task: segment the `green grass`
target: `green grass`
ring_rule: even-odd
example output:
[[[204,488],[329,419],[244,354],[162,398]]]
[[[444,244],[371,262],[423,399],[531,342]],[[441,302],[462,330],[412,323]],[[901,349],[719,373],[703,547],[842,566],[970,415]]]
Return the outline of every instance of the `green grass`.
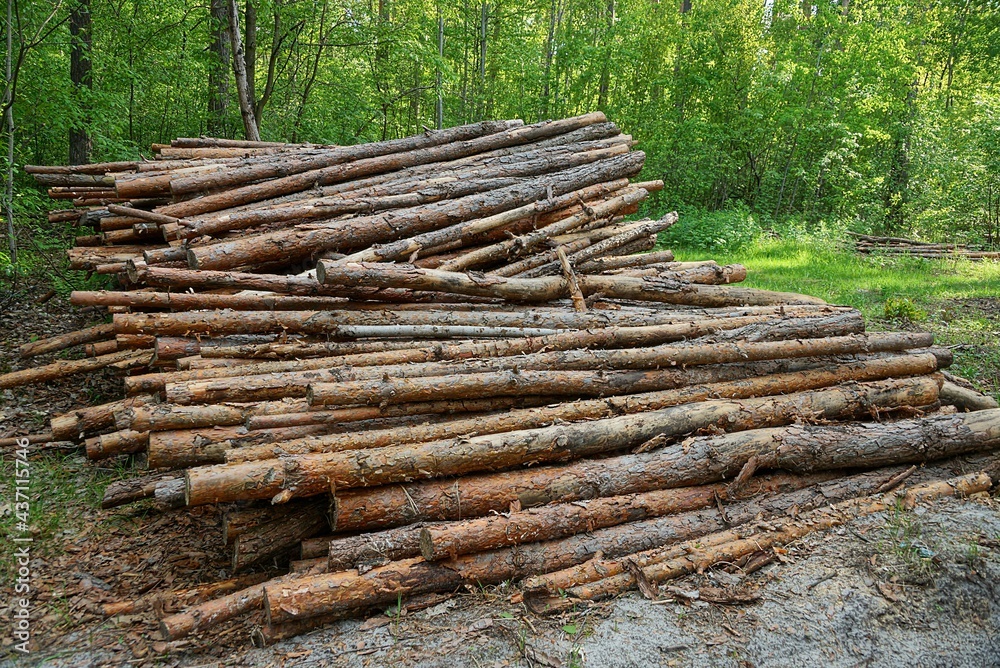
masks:
[[[971,262],[964,260],[929,260],[909,257],[861,256],[846,249],[844,242],[819,237],[796,239],[761,239],[736,251],[710,252],[674,247],[676,258],[682,261],[713,259],[721,264],[740,263],[749,268],[745,287],[810,294],[832,303],[852,306],[862,311],[871,330],[918,329],[934,332],[938,345],[953,346],[956,362],[951,371],[975,381],[983,390],[1000,397],[1000,262]]]

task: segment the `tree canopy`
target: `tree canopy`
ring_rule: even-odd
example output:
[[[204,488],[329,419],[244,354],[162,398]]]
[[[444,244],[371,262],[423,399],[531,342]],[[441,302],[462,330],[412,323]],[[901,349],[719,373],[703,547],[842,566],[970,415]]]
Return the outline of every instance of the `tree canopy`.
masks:
[[[488,118],[521,118],[528,122],[600,109],[632,135],[647,154],[646,178],[664,178],[667,187],[653,203],[658,208],[750,211],[759,221],[843,221],[859,230],[996,241],[1000,228],[1000,4],[995,0],[840,0],[815,3],[786,0],[464,0],[453,4],[424,0],[239,0],[236,5],[252,103],[262,139],[344,144],[404,136],[441,124],[448,126]],[[16,163],[64,163],[70,156],[71,135],[84,142],[91,161],[131,159],[176,136],[245,136],[235,87],[227,0],[10,0],[13,107]]]

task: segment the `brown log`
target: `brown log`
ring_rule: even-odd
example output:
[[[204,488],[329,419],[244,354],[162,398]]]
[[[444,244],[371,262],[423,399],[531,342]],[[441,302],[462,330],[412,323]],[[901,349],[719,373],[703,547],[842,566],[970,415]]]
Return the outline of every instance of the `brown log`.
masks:
[[[509,411],[504,414],[468,417],[431,425],[312,437],[282,442],[278,444],[240,448],[226,453],[226,462],[238,462],[273,458],[280,455],[338,451],[382,447],[405,440],[412,443],[541,427],[552,422],[608,417],[617,412],[629,412],[629,404],[623,399],[610,398],[598,400],[585,400],[561,404],[551,407]],[[938,361],[931,354],[920,354],[837,364],[800,371],[754,377],[743,380],[696,385],[649,394],[641,403],[647,408],[659,408],[717,397],[738,398],[769,395],[820,388],[851,381],[867,381],[929,373],[935,370]],[[268,416],[261,418],[251,418],[251,423],[270,425],[283,421],[286,416]],[[747,373],[769,369],[749,369],[744,367]],[[312,417],[312,413],[304,413],[304,418]]]
[[[510,468],[524,464],[573,459],[640,445],[656,435],[673,436],[714,425],[733,431],[789,423],[792,415],[803,415],[806,407],[818,414],[839,415],[856,409],[859,396],[876,405],[926,405],[937,400],[939,378],[923,377],[913,379],[867,383],[847,390],[836,388],[776,397],[741,400],[737,402],[708,401],[634,415],[447,441],[400,445],[366,451],[289,456],[283,459],[188,469],[186,478],[188,506],[252,498],[274,498],[275,502],[324,493],[333,485],[338,489],[396,483],[411,480]]]
[[[323,251],[337,250],[349,251],[379,243],[419,234],[462,221],[489,216],[536,201],[551,194],[557,196],[592,185],[632,175],[640,168],[644,157],[639,151],[546,175],[527,179],[518,185],[382,214],[275,232],[203,246],[188,248],[188,265],[196,269],[224,269],[242,266],[253,266],[279,259],[289,263]]]
[[[24,358],[58,351],[82,344],[105,340],[114,337],[114,328],[112,324],[102,324],[96,326],[52,337],[31,342],[20,346],[19,351],[20,356]]]
[[[504,265],[486,273],[502,276],[515,276],[530,269],[558,260],[558,249],[563,248],[568,254],[580,250],[590,245],[590,239],[582,239],[566,244],[558,244],[551,250],[543,252],[537,252],[520,261]],[[440,268],[444,263],[439,264],[433,267],[417,263],[416,266],[423,268]]]
[[[467,126],[437,132],[435,137],[425,143],[426,148],[417,148],[403,152],[371,154],[377,148],[377,144],[366,144],[355,147],[344,147],[343,152],[369,151],[369,155],[377,156],[343,162],[344,156],[317,168],[316,164],[308,165],[308,170],[269,180],[263,183],[246,186],[164,207],[162,213],[180,217],[213,211],[302,191],[313,187],[346,181],[373,174],[397,170],[416,165],[452,160],[500,148],[519,145],[565,133],[606,120],[601,112],[572,118],[491,132],[497,125],[485,126],[486,132]],[[238,174],[230,179],[229,185],[246,181],[246,174]],[[178,183],[175,193],[190,192],[184,183]],[[286,174],[294,161],[282,160],[281,164]],[[453,140],[463,132],[475,137],[465,140]],[[217,178],[210,187],[220,187]],[[256,172],[252,179],[262,177]],[[408,140],[395,140],[400,143]]]
[[[147,449],[147,466],[152,469],[161,468],[178,468],[226,462],[226,452],[232,449],[238,449],[326,434],[337,431],[339,427],[331,424],[320,423],[296,426],[284,426],[275,428],[249,431],[245,426],[213,427],[206,429],[193,429],[150,432]]]
[[[919,501],[927,501],[947,496],[970,494],[988,489],[993,483],[987,474],[972,473],[945,481],[937,481],[883,494],[842,501],[826,508],[817,508],[794,520],[787,521],[772,530],[743,534],[733,540],[725,541],[731,534],[727,531],[722,540],[707,536],[708,549],[703,549],[693,542],[685,544],[686,554],[663,561],[655,560],[640,569],[647,582],[657,583],[697,571],[702,571],[721,561],[735,561],[748,554],[787,544],[810,533],[839,526],[851,520],[895,507],[899,504],[910,509]],[[619,593],[632,587],[636,579],[631,571],[570,589],[563,598],[565,602],[549,600],[546,611],[555,611],[585,600],[594,600]],[[541,611],[544,605],[538,601],[532,608]]]
[[[295,512],[254,527],[249,527],[236,536],[232,549],[232,568],[235,572],[280,556],[288,554],[297,548],[303,539],[309,538],[330,531],[324,508],[318,504],[304,504]]]
[[[860,353],[895,351],[929,346],[933,341],[933,335],[893,334],[875,333],[824,338],[746,343],[738,341],[697,345],[667,345],[641,349],[611,350],[581,350],[527,355],[518,359],[502,358],[486,361],[496,363],[497,371],[477,372],[474,367],[460,375],[385,377],[370,381],[345,378],[339,382],[311,382],[306,395],[310,406],[368,403],[402,403],[421,400],[459,398],[463,396],[505,396],[533,394],[600,396],[663,389],[691,383],[687,367],[691,366]],[[644,374],[609,371],[535,371],[531,369],[651,369],[667,366],[679,368]],[[416,367],[416,373],[439,367]],[[189,386],[192,392],[204,386]],[[183,397],[179,386],[176,395]]]
[[[582,271],[589,271],[581,266],[594,258],[599,258],[639,240],[659,233],[674,225],[677,221],[678,217],[676,212],[672,212],[655,221],[647,221],[600,241],[572,254],[568,259],[574,266],[580,265]],[[522,277],[526,278],[545,275],[547,269],[543,266],[523,273]]]
[[[125,430],[90,438],[85,441],[86,451],[88,458],[96,460],[118,455],[140,452],[146,449],[149,441],[149,432],[140,432]]]
[[[355,163],[361,161],[366,165],[373,163],[373,169],[353,174],[354,179],[363,174],[390,171],[418,163],[405,158],[413,153],[457,143],[465,143],[517,129],[519,121],[488,121],[394,140],[328,149],[303,157],[282,157],[243,162],[245,166],[187,179],[178,179],[171,183],[171,190],[176,195],[225,189],[243,190],[239,186],[264,179],[283,181],[260,196],[252,191],[249,197],[222,198],[223,206],[202,206],[179,209],[184,216],[231,207],[236,205],[302,190],[300,183],[308,187],[334,181],[324,179],[337,169],[316,173],[316,170]],[[287,178],[302,173],[300,178]]]
[[[483,275],[473,276],[459,273],[425,269],[402,265],[356,264],[338,265],[321,259],[317,266],[317,278],[325,284],[361,284],[384,288],[398,288],[502,299],[517,302],[545,302],[568,296],[567,281],[561,277],[546,277],[525,279]],[[619,298],[711,307],[744,305],[803,304],[823,304],[823,300],[799,294],[723,286],[705,286],[652,277],[580,275],[580,286],[585,296],[601,294],[608,298]]]
[[[214,599],[194,606],[182,612],[163,618],[160,622],[161,637],[171,640],[176,640],[196,632],[210,628],[251,610],[260,609],[263,604],[263,585],[256,584],[223,597]],[[284,581],[302,577],[303,573],[294,573],[269,580],[269,584],[278,584]],[[314,569],[319,573],[326,565]]]
[[[55,440],[78,440],[84,437],[93,435],[115,425],[114,411],[146,405],[153,401],[152,396],[138,396],[101,405],[74,410],[67,413],[55,416],[50,421],[52,433]]]
[[[942,403],[953,405],[962,410],[972,411],[994,409],[998,407],[998,402],[993,398],[968,388],[962,387],[945,379],[940,393]]]
[[[119,349],[117,340],[111,338],[110,340],[102,341],[92,344],[84,344],[84,354],[88,357],[93,357],[118,352]]]
[[[411,524],[400,528],[335,539],[328,543],[328,572],[335,572],[353,568],[366,569],[383,565],[388,562],[423,555],[425,560],[430,561],[506,546],[553,539],[624,523],[703,508],[731,499],[724,484],[661,490],[625,496],[603,497],[592,501],[550,505],[537,509],[499,514],[475,520]],[[754,494],[785,492],[815,484],[834,476],[830,473],[814,477],[776,476],[766,479],[755,479]],[[485,525],[477,549],[466,549],[457,541],[451,541],[452,554],[437,554],[435,547],[442,543],[442,537],[457,536],[466,542],[479,525]],[[494,524],[503,524],[508,534],[497,539],[493,529]],[[533,530],[544,525],[540,537],[533,537]],[[485,546],[490,540],[485,535],[493,536],[492,547]],[[561,521],[554,520],[561,515]]]
[[[105,489],[101,505],[102,509],[106,509],[153,497],[158,486],[179,479],[173,474],[158,473],[135,478],[113,481]]]
[[[648,196],[648,191],[634,187],[627,187],[617,197],[582,208],[580,212],[520,236],[509,239],[469,252],[439,266],[442,271],[458,271],[509,258],[513,255],[532,251],[542,245],[595,220],[607,220],[614,215],[624,213],[627,208],[633,206]],[[592,233],[586,233],[584,238],[593,243]],[[567,243],[561,240],[557,243]]]
[[[707,321],[680,327],[669,325],[640,328],[602,329],[563,335],[539,337],[519,346],[511,339],[496,343],[469,342],[446,347],[400,349],[396,351],[352,355],[331,359],[327,357],[247,364],[142,376],[126,379],[125,386],[127,394],[165,391],[168,385],[180,403],[201,402],[194,393],[222,391],[219,396],[234,402],[239,394],[261,398],[254,389],[303,387],[313,382],[358,380],[391,377],[435,376],[514,369],[525,370],[654,368],[706,363],[688,344],[678,351],[673,347],[648,348],[640,353],[579,351],[560,354],[554,351],[597,346],[603,343],[622,345],[689,339],[713,333],[715,341],[742,338],[749,342],[809,337],[823,331],[836,346],[843,342],[833,337],[863,330],[863,320],[854,312],[836,312],[826,317],[789,318],[763,322],[753,317]],[[196,382],[237,376],[245,378],[240,384]],[[892,344],[887,340],[871,341],[876,350]],[[552,352],[527,354],[543,345]],[[807,352],[782,356],[800,356],[813,353]],[[719,361],[737,361],[741,358],[726,358]],[[427,358],[446,361],[421,362]],[[759,354],[760,350],[738,353]],[[390,365],[376,363],[389,360]],[[499,317],[517,314],[495,314]]]
[[[279,521],[288,517],[306,512],[314,506],[323,511],[323,501],[310,499],[277,506],[270,505],[235,508],[228,509],[223,515],[222,522],[222,531],[224,543],[229,546],[235,541],[237,537],[249,529],[261,526],[270,522]]]
[[[380,211],[412,207],[516,185],[524,178],[581,165],[628,152],[628,145],[617,139],[610,141],[582,143],[521,153],[516,161],[489,161],[472,169],[454,170],[444,163],[431,180],[422,175],[411,179],[405,178],[368,187],[360,187],[348,193],[289,202],[279,205],[246,209],[242,211],[183,219],[175,224],[164,226],[164,237],[169,240],[193,238],[204,235],[220,236],[224,232],[267,225],[272,229],[313,221],[329,221],[345,214],[372,214]],[[587,200],[627,186],[627,179],[612,184],[601,185],[579,192],[578,197]],[[536,215],[539,211],[531,209],[507,216],[506,224],[498,220],[478,225],[483,232]],[[562,202],[548,202],[543,208],[548,212],[568,206],[570,199],[564,197]],[[438,243],[427,243],[424,247],[435,247]],[[460,239],[460,235],[452,237],[448,241]]]
[[[733,488],[738,488],[744,467],[777,468],[798,472],[837,469],[845,466],[872,467],[916,463],[994,449],[1000,446],[1000,409],[972,414],[976,419],[961,419],[967,414],[907,420],[886,424],[870,424],[818,426],[805,425],[748,431],[716,437],[698,437],[660,452],[664,460],[671,460],[677,473],[688,472],[692,465],[700,472],[687,475],[700,480],[726,477],[741,472]],[[521,543],[539,541],[641,518],[643,513],[669,513],[669,495],[652,492],[643,494],[567,504],[556,504],[509,515],[489,517],[423,529],[421,533],[421,553],[429,561]]]
[[[337,262],[380,262],[409,257],[426,249],[460,241],[468,242],[491,230],[528,218],[558,210],[578,201],[585,201],[600,193],[594,189],[608,189],[602,184],[585,187],[556,197],[552,197],[513,208],[481,219],[462,222],[410,238],[379,245],[347,256]],[[649,196],[646,191],[639,189],[629,189],[637,200]],[[620,146],[623,150],[601,152],[601,157],[610,156],[628,151]],[[628,181],[622,180],[610,186],[617,189],[626,187]],[[626,199],[621,201],[623,206],[634,202]],[[616,212],[621,206],[614,206],[610,211]],[[571,165],[565,164],[563,169]]]
[[[451,520],[503,511],[514,502],[525,508],[560,500],[566,501],[639,492],[685,484],[691,478],[672,469],[670,460],[662,460],[658,453],[642,453],[598,460],[583,460],[577,463],[461,478],[457,481],[431,481],[370,489],[339,491],[334,499],[332,524],[337,531],[370,530],[422,521]],[[661,402],[642,404],[654,409],[682,403],[704,401],[715,396],[737,399],[824,387],[837,382],[842,374],[844,380],[875,378],[878,365],[868,368],[873,376],[845,374],[847,364],[822,372],[791,373],[677,391],[661,393]],[[612,414],[615,407],[606,412],[589,414],[594,418]],[[890,376],[895,375],[889,366],[882,369]],[[864,371],[862,365],[855,365],[854,372]],[[565,416],[571,419],[586,414],[582,413]]]
[[[489,584],[523,577],[579,563],[600,551],[609,556],[624,556],[631,552],[704,533],[706,526],[717,525],[719,510],[712,509],[607,528],[563,539],[462,556],[440,562],[427,562],[420,558],[397,561],[363,574],[353,571],[306,576],[292,581],[265,585],[264,610],[270,623],[306,618],[354,609],[363,601],[374,604],[393,597],[437,591],[446,591],[467,583]]]
[[[113,292],[103,291],[72,291],[70,298],[72,304],[80,306],[124,306],[140,310],[165,308],[180,311],[189,311],[207,309],[225,309],[241,311],[296,310],[319,309],[335,309],[343,306],[343,299],[335,297],[307,296],[226,294],[196,294],[177,292],[172,293],[139,291]]]
[[[530,370],[535,366],[545,368],[543,363],[533,357],[520,366],[518,358],[494,358],[477,365],[470,363],[429,363],[384,367],[332,368],[165,383],[162,393],[167,401],[178,404],[262,401],[287,397],[307,397],[311,406],[341,406],[357,404],[394,404],[445,399],[460,399],[466,396],[499,397],[524,396],[611,396],[679,387],[695,383],[714,382],[742,377],[764,365],[700,365],[650,370],[659,366],[671,367],[669,363],[639,353],[630,358],[628,350],[617,356],[567,355],[565,359],[553,363],[554,370]],[[143,384],[126,385],[136,392],[155,391],[156,376],[142,376]],[[610,360],[588,365],[581,360],[594,358]],[[616,364],[642,370],[615,370]],[[559,370],[559,367],[586,367],[574,370]],[[227,370],[237,372],[244,367],[235,367]],[[396,374],[386,381],[386,373]]]
[[[16,371],[0,375],[0,389],[51,381],[71,375],[92,371],[112,366],[121,369],[133,368],[148,365],[152,360],[152,353],[132,351],[123,351],[97,357],[74,360],[62,360],[43,366]]]

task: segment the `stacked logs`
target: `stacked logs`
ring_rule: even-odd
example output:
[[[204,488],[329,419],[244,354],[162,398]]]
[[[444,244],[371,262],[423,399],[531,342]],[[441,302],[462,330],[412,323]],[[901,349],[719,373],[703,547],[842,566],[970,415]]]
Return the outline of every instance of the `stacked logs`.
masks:
[[[80,443],[92,460],[130,456],[149,474],[108,485],[105,508],[144,500],[165,511],[223,503],[222,540],[231,552],[233,574],[288,565],[288,572],[269,578],[248,575],[176,595],[189,609],[161,620],[165,638],[177,639],[252,612],[257,640],[272,641],[347,616],[455,590],[465,584],[523,580],[525,602],[542,613],[638,587],[655,598],[656,583],[724,559],[760,558],[759,552],[891,504],[987,489],[992,479],[984,473],[944,483],[910,465],[1000,448],[1000,411],[995,402],[942,375],[952,356],[923,333],[867,333],[859,312],[802,295],[743,288],[744,266],[675,261],[670,251],[645,252],[678,217],[625,221],[658,182],[628,183],[642,167],[642,154],[599,113],[544,124],[484,123],[351,148],[181,139],[159,149],[158,160],[76,168],[33,168],[58,195],[72,192],[103,231],[131,230],[137,237],[101,236],[88,268],[115,276],[122,290],[73,292],[72,303],[109,310],[112,322],[23,346],[26,358],[82,345],[89,356],[0,375],[0,388],[111,366],[127,369],[123,399],[54,416],[45,439]],[[146,599],[107,606],[109,614],[148,608]]]
[[[898,237],[880,237],[848,232],[855,240],[855,247],[857,252],[863,254],[872,254],[907,255],[929,259],[962,258],[972,261],[978,261],[986,259],[1000,259],[1000,252],[988,251],[973,248],[960,244],[927,242]]]

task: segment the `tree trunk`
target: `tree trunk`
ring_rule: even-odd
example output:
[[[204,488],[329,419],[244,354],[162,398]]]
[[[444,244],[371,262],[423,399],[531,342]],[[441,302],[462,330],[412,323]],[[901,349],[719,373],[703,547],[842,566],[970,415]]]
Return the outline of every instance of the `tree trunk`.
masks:
[[[208,133],[215,137],[223,137],[227,136],[226,121],[230,95],[229,86],[228,65],[231,61],[230,51],[231,45],[227,0],[210,0],[211,38],[210,51],[213,57],[209,65]]]
[[[103,324],[32,342],[20,346],[19,353],[21,358],[25,358],[55,352],[79,345],[99,341],[103,341],[114,337],[114,324]]]
[[[297,512],[245,530],[235,538],[232,548],[232,570],[236,572],[282,555],[286,555],[295,550],[303,539],[310,538],[329,531],[329,526],[324,509],[318,504],[303,504]]]
[[[229,29],[232,47],[234,72],[238,96],[244,127],[246,139],[250,141],[261,141],[253,108],[253,102],[251,98],[244,50],[239,23],[239,12],[236,0],[228,0]]]
[[[84,164],[90,162],[91,141],[88,131],[90,102],[89,95],[92,89],[92,64],[91,57],[92,35],[90,5],[90,0],[77,0],[70,12],[70,34],[71,40],[70,67],[71,81],[77,102],[80,106],[84,120],[70,129],[69,138],[70,150],[69,161],[71,165]]]

